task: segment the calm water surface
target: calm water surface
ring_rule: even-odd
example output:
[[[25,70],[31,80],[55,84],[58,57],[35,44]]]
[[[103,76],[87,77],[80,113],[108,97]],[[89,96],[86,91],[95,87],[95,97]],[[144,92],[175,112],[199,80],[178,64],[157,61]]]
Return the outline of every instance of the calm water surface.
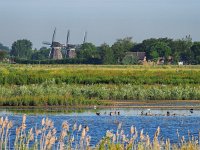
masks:
[[[91,144],[93,145],[97,144],[100,139],[104,136],[107,130],[112,130],[115,132],[117,128],[119,122],[122,122],[122,127],[127,135],[129,134],[131,125],[134,125],[137,129],[139,131],[144,128],[144,133],[148,133],[152,139],[158,126],[160,126],[161,130],[161,135],[164,139],[169,138],[171,139],[171,142],[177,142],[177,137],[176,133],[178,128],[180,136],[184,136],[188,139],[188,129],[191,133],[191,134],[197,137],[200,129],[200,110],[194,110],[192,114],[189,110],[162,110],[132,109],[119,109],[115,110],[111,109],[102,109],[100,110],[85,110],[84,112],[78,113],[73,112],[71,113],[54,113],[56,114],[48,113],[43,114],[37,113],[31,113],[27,115],[27,127],[40,126],[42,118],[47,117],[53,120],[58,133],[59,134],[63,121],[69,121],[71,129],[75,121],[78,125],[80,124],[89,126],[89,131],[88,133],[91,137]],[[13,120],[14,126],[10,134],[14,136],[16,127],[21,125],[22,117],[23,113],[12,112],[8,110],[2,109],[0,111],[0,116],[8,116],[9,120]],[[145,112],[150,112],[154,116],[141,116],[141,111]],[[116,112],[120,112],[120,115],[116,115],[113,113],[111,117],[109,112]],[[171,114],[175,114],[175,116],[166,116],[167,111]],[[100,112],[100,116],[96,116],[96,112]],[[15,137],[11,136],[11,140]]]

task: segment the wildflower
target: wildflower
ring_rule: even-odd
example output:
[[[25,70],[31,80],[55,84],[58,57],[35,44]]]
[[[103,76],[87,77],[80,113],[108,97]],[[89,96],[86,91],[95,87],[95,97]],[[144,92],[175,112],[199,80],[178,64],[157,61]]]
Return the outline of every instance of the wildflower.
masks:
[[[150,138],[148,134],[146,137],[146,145],[149,146],[150,146]]]
[[[135,133],[135,129],[132,124],[130,131],[131,135]]]
[[[84,127],[81,134],[81,138],[84,138],[86,134],[86,129]]]
[[[43,118],[41,123],[43,127],[45,124],[45,118]]]
[[[106,137],[110,137],[109,138],[113,137],[113,133],[109,130],[107,130],[106,135]]]
[[[69,140],[72,142],[74,141],[74,136],[71,136],[73,137]]]
[[[8,125],[8,117],[6,116],[4,121],[6,125],[7,123]]]
[[[37,130],[36,128],[36,132],[35,130],[37,137],[40,133],[41,135],[41,130]]]
[[[16,128],[16,135],[17,137],[20,133],[20,127]]]
[[[74,132],[77,128],[77,126],[76,122],[73,126],[73,130]]]
[[[57,131],[55,130],[57,129],[53,128],[52,133],[52,135],[55,135]]]
[[[0,125],[2,125],[4,121],[3,122],[3,117],[1,117],[0,121]]]
[[[121,129],[122,125],[121,121],[118,125],[118,130]]]
[[[82,127],[82,125],[80,123],[78,130],[79,131],[81,131]]]
[[[67,121],[66,121],[62,123],[62,128],[68,131],[69,131],[69,125]]]
[[[116,135],[114,134],[113,133],[113,137],[112,140],[114,144],[116,140]]]
[[[92,137],[88,136],[86,138],[86,145],[89,146],[90,144],[91,138]]]
[[[145,137],[143,134],[143,128],[140,133],[140,138],[142,141]]]
[[[85,128],[86,133],[87,132],[89,131],[89,127],[87,125]]]
[[[8,130],[9,129],[12,128],[13,124],[12,121],[9,121],[7,125]]]
[[[26,120],[26,114],[24,114],[22,120],[22,124],[25,124]]]
[[[24,130],[26,129],[26,124],[24,122],[21,127],[23,131]]]
[[[66,130],[62,130],[60,136],[60,141],[63,141],[65,137],[67,134]]]

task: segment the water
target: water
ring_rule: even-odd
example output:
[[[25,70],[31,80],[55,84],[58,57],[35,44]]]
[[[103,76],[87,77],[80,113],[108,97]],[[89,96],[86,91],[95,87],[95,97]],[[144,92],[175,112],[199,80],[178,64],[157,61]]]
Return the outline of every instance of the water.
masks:
[[[152,139],[156,130],[159,125],[161,129],[161,136],[165,139],[170,138],[171,142],[177,142],[177,135],[176,133],[178,128],[180,136],[185,136],[186,140],[188,137],[188,129],[192,135],[197,137],[200,129],[200,110],[194,110],[193,114],[189,110],[162,110],[132,109],[120,109],[116,110],[106,109],[100,110],[87,110],[81,113],[72,113],[74,112],[68,114],[62,113],[53,114],[49,113],[43,114],[35,113],[37,114],[31,114],[27,115],[27,127],[33,127],[37,125],[39,127],[41,123],[42,118],[47,117],[54,121],[54,125],[57,130],[57,134],[59,135],[62,126],[62,122],[67,120],[70,124],[70,129],[76,121],[77,125],[81,124],[84,126],[89,126],[89,131],[88,133],[91,137],[91,144],[96,145],[100,139],[104,136],[107,130],[113,130],[114,133],[117,129],[118,123],[122,121],[122,127],[126,134],[130,134],[130,129],[131,125],[134,125],[138,131],[144,129],[144,133],[148,133]],[[22,117],[23,114],[19,113],[15,113],[5,110],[0,110],[0,116],[8,116],[9,120],[13,120],[14,126],[11,131],[11,140],[14,140],[14,136],[16,127],[21,125]],[[153,116],[141,116],[141,111],[146,112],[153,114]],[[120,112],[120,115],[116,115],[113,113],[111,117],[110,114],[111,110],[112,111]],[[171,114],[176,114],[171,116],[166,116],[167,111]],[[100,112],[100,116],[97,116],[95,112]]]

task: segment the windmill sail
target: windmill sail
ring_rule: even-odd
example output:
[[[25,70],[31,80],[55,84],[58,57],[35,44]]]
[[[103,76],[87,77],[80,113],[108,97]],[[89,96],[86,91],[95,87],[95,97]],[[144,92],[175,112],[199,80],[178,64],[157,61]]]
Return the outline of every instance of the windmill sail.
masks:
[[[55,27],[54,32],[52,38],[52,46],[54,41],[55,41],[56,29]]]
[[[83,42],[83,44],[86,43],[87,37],[87,32],[85,32]]]

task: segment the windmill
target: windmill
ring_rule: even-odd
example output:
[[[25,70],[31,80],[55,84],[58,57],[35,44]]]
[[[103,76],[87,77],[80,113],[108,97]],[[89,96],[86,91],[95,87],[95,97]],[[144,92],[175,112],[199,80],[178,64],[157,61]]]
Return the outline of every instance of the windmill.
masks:
[[[63,45],[58,42],[55,41],[56,29],[55,27],[53,34],[52,41],[52,43],[48,42],[43,42],[43,44],[48,45],[51,47],[51,50],[49,54],[49,58],[52,59],[59,60],[57,59],[62,59],[63,58],[62,55],[61,50],[63,46]]]
[[[70,58],[75,58],[76,57],[76,53],[75,48],[76,50],[76,45],[72,44],[69,44],[70,32],[70,30],[68,30],[67,34],[67,38],[65,48],[66,52],[65,53],[65,57]]]

